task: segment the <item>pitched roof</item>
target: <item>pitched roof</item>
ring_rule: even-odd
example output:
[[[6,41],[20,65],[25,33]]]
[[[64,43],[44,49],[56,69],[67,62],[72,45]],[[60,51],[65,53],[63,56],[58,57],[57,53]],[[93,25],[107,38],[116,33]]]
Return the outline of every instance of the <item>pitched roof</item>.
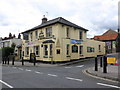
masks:
[[[45,23],[39,25],[35,27],[24,32],[21,33],[23,33],[31,31],[42,28],[43,27],[44,27],[55,24],[55,23],[59,23],[70,26],[80,29],[85,31],[89,31],[88,30],[84,28],[73,23],[61,17],[59,17],[48,21]]]
[[[116,34],[119,33],[114,30],[110,29],[103,34],[104,35],[108,35],[112,34]]]
[[[103,35],[99,36],[94,36],[94,40],[104,41],[111,40],[116,40],[118,35],[119,34],[111,34],[107,35]]]

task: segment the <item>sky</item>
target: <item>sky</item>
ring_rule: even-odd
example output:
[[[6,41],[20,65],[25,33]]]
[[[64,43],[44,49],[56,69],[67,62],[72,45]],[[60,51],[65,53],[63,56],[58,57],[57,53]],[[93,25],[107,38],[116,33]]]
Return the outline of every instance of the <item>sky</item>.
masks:
[[[118,26],[118,4],[119,0],[1,0],[0,3],[0,37],[7,37],[11,31],[12,34],[15,34],[17,37],[17,34],[32,28],[36,26],[41,24],[41,20],[45,14],[49,21],[50,20],[58,17],[62,17],[72,22],[89,30],[87,33],[87,37],[90,38],[94,37],[96,35],[100,35],[102,34],[109,29],[117,30]]]

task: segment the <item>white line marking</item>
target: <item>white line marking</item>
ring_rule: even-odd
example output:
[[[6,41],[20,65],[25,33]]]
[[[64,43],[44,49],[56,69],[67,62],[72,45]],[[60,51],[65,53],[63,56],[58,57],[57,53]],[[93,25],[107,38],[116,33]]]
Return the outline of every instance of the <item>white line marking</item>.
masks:
[[[18,69],[23,70],[22,68],[18,68]]]
[[[56,77],[58,76],[53,74],[49,74],[47,75]]]
[[[83,67],[85,65],[81,65],[79,66],[75,66],[78,67]]]
[[[68,77],[66,77],[67,79],[79,81],[83,81],[84,80],[74,78]]]
[[[4,84],[10,88],[12,88],[14,87],[1,80],[0,81],[0,82]]]
[[[42,74],[44,73],[36,71],[35,72],[35,73]]]
[[[72,68],[70,67],[64,67],[67,68]]]
[[[105,84],[101,83],[96,83],[99,85],[101,85],[111,87],[116,88],[120,88],[120,87],[112,85]]]
[[[11,68],[15,68],[17,67],[13,67]]]
[[[27,69],[26,69],[26,71],[32,71]]]

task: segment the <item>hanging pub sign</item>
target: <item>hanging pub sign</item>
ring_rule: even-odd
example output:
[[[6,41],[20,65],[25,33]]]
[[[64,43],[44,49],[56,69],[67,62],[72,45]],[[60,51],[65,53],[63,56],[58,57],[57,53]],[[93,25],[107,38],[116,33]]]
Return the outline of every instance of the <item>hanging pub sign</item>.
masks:
[[[71,40],[71,44],[83,44],[78,40]]]

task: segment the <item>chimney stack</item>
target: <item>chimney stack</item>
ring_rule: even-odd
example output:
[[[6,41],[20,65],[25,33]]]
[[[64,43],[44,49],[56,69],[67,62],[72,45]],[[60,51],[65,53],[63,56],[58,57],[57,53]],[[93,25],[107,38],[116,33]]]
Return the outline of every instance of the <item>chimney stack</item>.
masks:
[[[45,15],[43,15],[42,21],[42,25],[43,24],[47,22],[47,17],[46,19]]]

